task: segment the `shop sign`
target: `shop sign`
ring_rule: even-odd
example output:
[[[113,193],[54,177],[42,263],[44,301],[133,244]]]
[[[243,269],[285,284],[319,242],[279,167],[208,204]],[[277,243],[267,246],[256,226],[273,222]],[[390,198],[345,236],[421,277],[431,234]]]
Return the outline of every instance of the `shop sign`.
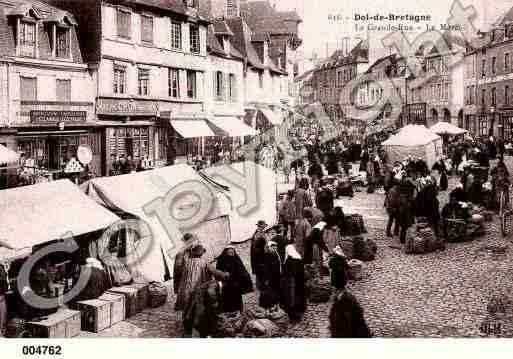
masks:
[[[87,111],[54,111],[34,110],[30,110],[30,119],[32,123],[46,124],[53,123],[51,124],[60,123],[81,122],[85,122],[87,118]]]
[[[153,101],[141,101],[130,99],[98,99],[96,103],[96,111],[98,115],[114,115],[127,116],[142,115],[153,116],[157,115],[159,107],[157,102]]]

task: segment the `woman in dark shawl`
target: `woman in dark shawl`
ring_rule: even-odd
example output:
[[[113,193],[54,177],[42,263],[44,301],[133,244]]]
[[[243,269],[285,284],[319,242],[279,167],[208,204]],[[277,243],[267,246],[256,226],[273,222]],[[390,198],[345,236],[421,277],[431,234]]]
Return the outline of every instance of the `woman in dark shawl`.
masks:
[[[242,296],[253,291],[253,286],[250,275],[246,269],[242,261],[236,252],[234,246],[227,246],[217,260],[216,269],[230,275],[223,282],[221,298],[221,311],[224,313],[229,313],[243,310],[243,305]]]
[[[278,252],[278,244],[273,241],[269,241],[266,246],[264,259],[263,280],[263,288],[260,294],[259,301],[259,306],[265,309],[276,309],[280,301],[281,284],[280,281],[282,270],[282,260]]]
[[[295,245],[291,244],[286,247],[286,258],[284,264],[282,279],[282,304],[283,308],[287,313],[291,321],[300,321],[306,309],[307,304],[306,299],[305,276],[303,259],[296,249]]]
[[[372,334],[367,325],[364,317],[362,308],[355,297],[349,291],[345,290],[338,294],[332,306],[329,316],[331,338],[371,338]]]

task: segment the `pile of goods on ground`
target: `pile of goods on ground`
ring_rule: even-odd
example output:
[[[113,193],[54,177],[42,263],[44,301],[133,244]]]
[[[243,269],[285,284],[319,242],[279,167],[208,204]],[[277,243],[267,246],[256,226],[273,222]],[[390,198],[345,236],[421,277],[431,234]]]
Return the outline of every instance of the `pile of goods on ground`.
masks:
[[[222,338],[270,338],[283,336],[289,325],[289,319],[287,315],[282,309],[278,308],[272,310],[268,310],[258,307],[241,312],[225,313],[218,316],[218,329],[215,337]]]
[[[404,250],[406,254],[424,254],[433,252],[439,250],[445,250],[445,242],[441,238],[437,238],[432,228],[431,228],[426,224],[418,224],[410,227],[407,232],[405,241]]]

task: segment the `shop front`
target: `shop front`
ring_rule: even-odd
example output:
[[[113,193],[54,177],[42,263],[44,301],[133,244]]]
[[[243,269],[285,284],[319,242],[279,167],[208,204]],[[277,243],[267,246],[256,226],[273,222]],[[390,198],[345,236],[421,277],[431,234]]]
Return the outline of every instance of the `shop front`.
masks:
[[[500,115],[501,119],[502,135],[501,137],[506,141],[513,141],[513,108],[506,108],[502,110]]]
[[[87,120],[87,111],[34,110],[30,110],[30,123],[18,124],[15,138],[17,151],[21,157],[21,163],[27,176],[44,177],[50,180],[61,178],[75,179],[86,172],[101,176],[101,164],[102,150],[101,146],[102,126],[96,122]],[[90,152],[90,157],[87,163],[78,164],[78,154],[79,148],[86,149]]]
[[[167,161],[166,154],[166,137],[167,129],[159,118],[159,105],[157,101],[136,100],[130,99],[99,98],[95,107],[99,122],[105,127],[104,134],[104,159],[103,170],[105,174],[114,175],[128,173],[139,170],[149,169],[165,165]]]

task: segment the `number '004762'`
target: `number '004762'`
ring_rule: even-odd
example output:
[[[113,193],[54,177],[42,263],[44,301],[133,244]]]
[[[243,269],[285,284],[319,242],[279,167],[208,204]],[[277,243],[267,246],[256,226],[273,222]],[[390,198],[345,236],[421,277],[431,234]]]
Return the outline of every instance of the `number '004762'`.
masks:
[[[58,356],[62,355],[62,347],[60,346],[23,346],[22,349],[22,354],[25,356],[40,356],[44,355],[49,356]]]

